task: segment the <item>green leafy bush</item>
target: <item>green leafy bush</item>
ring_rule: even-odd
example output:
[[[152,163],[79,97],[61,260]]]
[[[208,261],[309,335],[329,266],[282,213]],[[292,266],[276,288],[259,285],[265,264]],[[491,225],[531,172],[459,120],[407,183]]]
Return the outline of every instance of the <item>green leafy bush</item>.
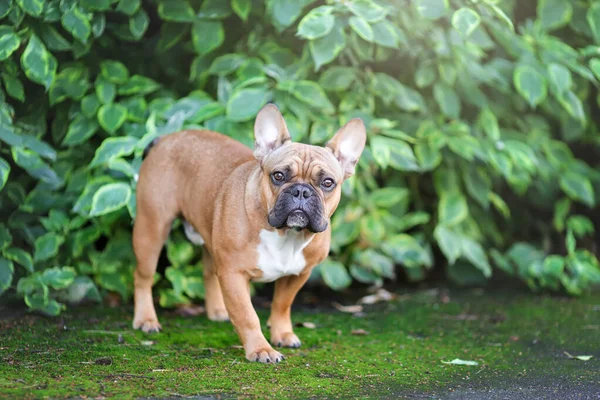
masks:
[[[463,284],[481,282],[492,275],[493,266],[526,282],[533,289],[545,288],[578,294],[600,279],[600,271],[593,244],[595,225],[592,221],[600,191],[598,114],[600,73],[600,1],[386,0],[318,1],[310,0],[165,0],[161,2],[133,0],[0,0],[0,292],[14,289],[32,309],[56,316],[65,303],[99,298],[108,290],[129,299],[134,261],[131,245],[131,223],[135,213],[135,184],[143,150],[154,137],[185,128],[206,128],[222,132],[251,146],[253,117],[266,102],[274,101],[284,113],[294,139],[320,145],[351,117],[362,117],[370,135],[357,175],[344,185],[344,199],[333,220],[332,257],[315,271],[330,286],[339,290],[353,283],[380,284],[402,270],[410,280],[424,279],[435,263],[444,264],[449,278]],[[170,306],[204,296],[197,253],[176,224],[166,248],[170,265],[159,280],[161,305]]]

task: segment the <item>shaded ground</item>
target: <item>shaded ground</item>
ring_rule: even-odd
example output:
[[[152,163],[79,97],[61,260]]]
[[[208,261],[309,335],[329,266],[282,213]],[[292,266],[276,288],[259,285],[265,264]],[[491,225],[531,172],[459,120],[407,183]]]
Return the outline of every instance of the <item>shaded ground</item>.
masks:
[[[402,294],[394,301],[365,307],[363,315],[356,316],[338,311],[326,304],[318,309],[302,306],[294,312],[294,322],[314,322],[317,329],[299,327],[296,332],[303,342],[302,349],[284,351],[287,360],[276,366],[247,363],[231,325],[211,322],[204,316],[183,318],[165,310],[158,312],[165,332],[157,335],[145,335],[130,328],[131,308],[111,309],[96,306],[73,309],[55,320],[0,308],[0,398],[67,397],[180,397],[184,396],[234,398],[426,398],[471,399],[600,399],[600,293],[577,299],[560,298],[513,292],[433,289]],[[457,358],[479,362],[477,366],[450,365],[442,363]],[[564,351],[572,355],[593,355],[590,361],[570,360]],[[350,333],[358,329],[368,330],[368,335],[360,336]],[[262,321],[266,321],[267,310],[263,308],[258,310]]]

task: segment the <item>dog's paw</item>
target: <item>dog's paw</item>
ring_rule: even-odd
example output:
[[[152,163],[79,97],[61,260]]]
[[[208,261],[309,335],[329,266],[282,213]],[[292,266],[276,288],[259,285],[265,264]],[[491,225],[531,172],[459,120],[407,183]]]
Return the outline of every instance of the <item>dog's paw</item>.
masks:
[[[271,344],[278,347],[298,348],[301,346],[301,342],[299,338],[292,332],[287,332],[282,334],[276,335],[271,336]]]
[[[246,354],[246,358],[250,361],[254,362],[267,363],[278,363],[284,360],[284,356],[270,347],[263,347],[251,352]]]
[[[229,316],[225,308],[222,309],[208,310],[207,311],[207,315],[209,320],[214,321],[221,321],[221,322],[230,320]]]
[[[136,329],[141,329],[143,332],[148,333],[154,333],[159,332],[162,328],[158,320],[154,319],[146,319],[144,320],[134,320],[133,324],[133,328]]]

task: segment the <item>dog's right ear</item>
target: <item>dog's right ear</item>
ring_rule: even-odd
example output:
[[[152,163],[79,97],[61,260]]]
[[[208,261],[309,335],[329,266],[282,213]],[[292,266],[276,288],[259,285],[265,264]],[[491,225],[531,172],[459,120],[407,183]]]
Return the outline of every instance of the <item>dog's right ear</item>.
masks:
[[[255,141],[254,148],[254,155],[259,162],[263,161],[267,154],[285,144],[291,142],[291,138],[284,120],[278,108],[273,104],[268,104],[261,109],[256,118],[254,128]]]

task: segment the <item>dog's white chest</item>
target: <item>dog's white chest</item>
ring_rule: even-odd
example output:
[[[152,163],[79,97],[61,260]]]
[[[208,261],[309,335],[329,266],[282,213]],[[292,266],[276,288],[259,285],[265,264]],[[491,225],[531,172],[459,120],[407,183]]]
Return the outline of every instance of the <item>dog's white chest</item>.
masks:
[[[258,267],[262,270],[263,274],[257,281],[262,282],[272,282],[283,276],[300,274],[306,265],[306,261],[303,254],[303,250],[311,241],[314,235],[306,238],[304,232],[297,232],[289,229],[285,234],[281,235],[276,231],[262,230],[260,233],[260,242],[257,248],[258,256]]]

